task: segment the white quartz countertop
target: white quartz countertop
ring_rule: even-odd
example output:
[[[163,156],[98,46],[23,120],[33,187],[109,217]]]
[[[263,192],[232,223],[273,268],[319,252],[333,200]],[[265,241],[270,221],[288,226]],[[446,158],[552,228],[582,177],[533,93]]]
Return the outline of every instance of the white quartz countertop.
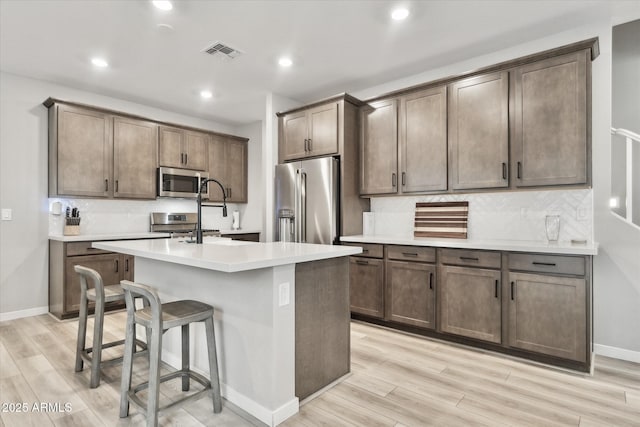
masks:
[[[410,236],[362,235],[355,235],[351,236],[343,236],[339,239],[343,242],[360,243],[370,243],[436,247],[492,250],[523,252],[581,255],[597,255],[598,249],[598,242],[589,242],[581,244],[573,244],[568,241],[562,241],[551,243],[544,241],[522,241],[500,240],[461,239],[433,238],[418,238]]]
[[[51,240],[66,242],[91,241],[119,240],[136,239],[151,239],[166,238],[170,237],[170,233],[146,232],[124,232],[120,233],[90,234],[84,234],[73,236],[67,236],[59,234],[51,234],[47,237]]]
[[[201,245],[181,242],[174,239],[142,240],[135,240],[100,242],[93,243],[94,248],[162,261],[201,268],[225,272],[236,272],[306,262],[352,255],[361,253],[361,248],[346,246],[277,242],[267,243],[247,242],[221,238],[207,237]]]

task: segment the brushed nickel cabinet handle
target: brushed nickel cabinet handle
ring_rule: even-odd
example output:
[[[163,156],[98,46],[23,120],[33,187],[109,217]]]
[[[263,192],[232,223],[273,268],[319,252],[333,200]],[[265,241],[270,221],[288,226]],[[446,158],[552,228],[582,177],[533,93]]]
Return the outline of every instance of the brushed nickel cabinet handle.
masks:
[[[402,185],[405,186],[406,184],[406,172],[402,172]]]
[[[495,280],[495,298],[498,298],[498,294],[499,280]]]
[[[308,149],[308,139],[304,139],[304,148],[305,152],[306,152],[310,151]]]
[[[433,288],[433,273],[429,273],[429,289],[432,290]]]
[[[367,249],[362,249],[362,253],[367,253],[370,251]]]
[[[520,179],[522,178],[522,166],[520,161],[518,161],[517,164],[517,178]]]
[[[115,190],[116,194],[119,190],[118,191],[119,185],[119,181],[117,180],[115,180]]]
[[[392,173],[392,186],[395,187],[397,186],[397,178],[396,173]]]
[[[515,291],[514,285],[515,285],[513,281],[510,283],[511,291],[511,300],[514,300],[514,289]]]
[[[312,140],[310,137],[308,140],[308,150],[309,152],[313,151],[312,146]]]
[[[368,265],[368,261],[362,260],[356,260],[356,263],[360,265]]]
[[[179,163],[183,164],[185,163],[184,160],[184,153],[180,153],[181,155],[181,162]]]
[[[473,257],[466,257],[460,256],[459,258],[464,261],[475,261],[475,262],[479,261],[479,258]]]
[[[556,265],[556,263],[554,263],[538,262],[535,261],[531,263],[534,265],[542,266],[555,267]]]
[[[184,156],[185,159],[184,164],[187,165],[188,163],[188,153],[185,153]]]
[[[506,163],[503,162],[502,165],[502,177],[505,181],[507,178],[507,167]]]
[[[115,272],[118,272],[119,270],[119,262],[116,258],[115,263]]]
[[[108,179],[105,179],[105,191],[108,191]]]
[[[127,259],[129,258],[125,259],[125,271],[128,272],[129,272],[129,259]]]

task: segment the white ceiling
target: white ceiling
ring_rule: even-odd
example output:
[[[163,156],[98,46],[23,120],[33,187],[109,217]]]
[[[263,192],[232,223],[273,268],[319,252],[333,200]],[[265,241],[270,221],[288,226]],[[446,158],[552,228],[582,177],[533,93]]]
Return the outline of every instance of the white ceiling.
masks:
[[[527,1],[347,1],[245,1],[177,0],[171,12],[158,11],[146,0],[0,0],[0,70],[6,71],[232,125],[263,119],[266,94],[270,92],[305,103],[341,92],[352,92],[475,56],[495,51],[591,22],[604,14],[613,17],[630,9],[637,10],[640,1]],[[245,53],[233,60],[206,55],[200,51],[215,41],[222,41]],[[398,4],[406,4],[412,13],[405,22],[391,21],[389,11]],[[96,70],[88,60],[95,55],[105,56],[111,65],[108,69]],[[290,69],[282,69],[277,64],[278,56],[289,54],[295,63]],[[212,90],[214,98],[204,101],[198,94],[203,88]],[[161,30],[157,24],[169,24],[174,30]]]

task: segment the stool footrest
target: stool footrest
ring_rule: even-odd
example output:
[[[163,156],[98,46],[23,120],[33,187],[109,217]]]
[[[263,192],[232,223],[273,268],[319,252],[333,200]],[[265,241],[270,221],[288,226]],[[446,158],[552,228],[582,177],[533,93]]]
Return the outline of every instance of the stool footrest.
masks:
[[[134,357],[139,356],[146,355],[148,352],[147,344],[139,340],[136,340],[136,345],[143,349],[142,350],[134,352]],[[101,367],[114,365],[123,362],[123,356],[106,360],[102,360],[100,364]],[[93,363],[93,357],[89,354],[93,352],[93,347],[81,351],[80,355],[83,360],[88,363]],[[115,347],[120,345],[124,345],[125,340],[116,341],[104,344],[102,347],[103,350],[107,348]]]
[[[204,389],[198,391],[190,395],[157,409],[159,414],[179,407],[187,403],[201,398],[203,395],[211,392],[211,382],[203,376],[191,370],[181,370],[167,374],[160,377],[160,383],[168,381],[175,378],[184,377],[188,377],[204,386]],[[147,403],[141,400],[136,394],[137,393],[148,388],[149,386],[149,382],[145,382],[140,384],[128,391],[128,398],[129,402],[134,404],[139,408],[146,413],[147,411]]]

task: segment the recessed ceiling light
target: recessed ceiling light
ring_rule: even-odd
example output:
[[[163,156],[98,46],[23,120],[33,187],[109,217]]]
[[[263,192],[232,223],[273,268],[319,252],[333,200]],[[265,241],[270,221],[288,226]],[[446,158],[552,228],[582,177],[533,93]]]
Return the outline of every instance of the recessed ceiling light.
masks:
[[[91,59],[91,63],[95,66],[100,68],[104,68],[108,67],[108,64],[106,60],[102,58],[96,57],[95,57]]]
[[[167,0],[153,0],[152,2],[155,7],[161,10],[166,11],[172,10],[173,6],[171,2]]]
[[[405,8],[400,8],[393,10],[391,14],[392,19],[397,20],[403,20],[407,18],[409,14],[409,11]]]
[[[208,99],[212,97],[212,92],[207,90],[203,90],[200,92],[200,96],[205,99]]]
[[[280,66],[285,67],[290,67],[293,63],[291,59],[287,57],[281,57],[278,62]]]

